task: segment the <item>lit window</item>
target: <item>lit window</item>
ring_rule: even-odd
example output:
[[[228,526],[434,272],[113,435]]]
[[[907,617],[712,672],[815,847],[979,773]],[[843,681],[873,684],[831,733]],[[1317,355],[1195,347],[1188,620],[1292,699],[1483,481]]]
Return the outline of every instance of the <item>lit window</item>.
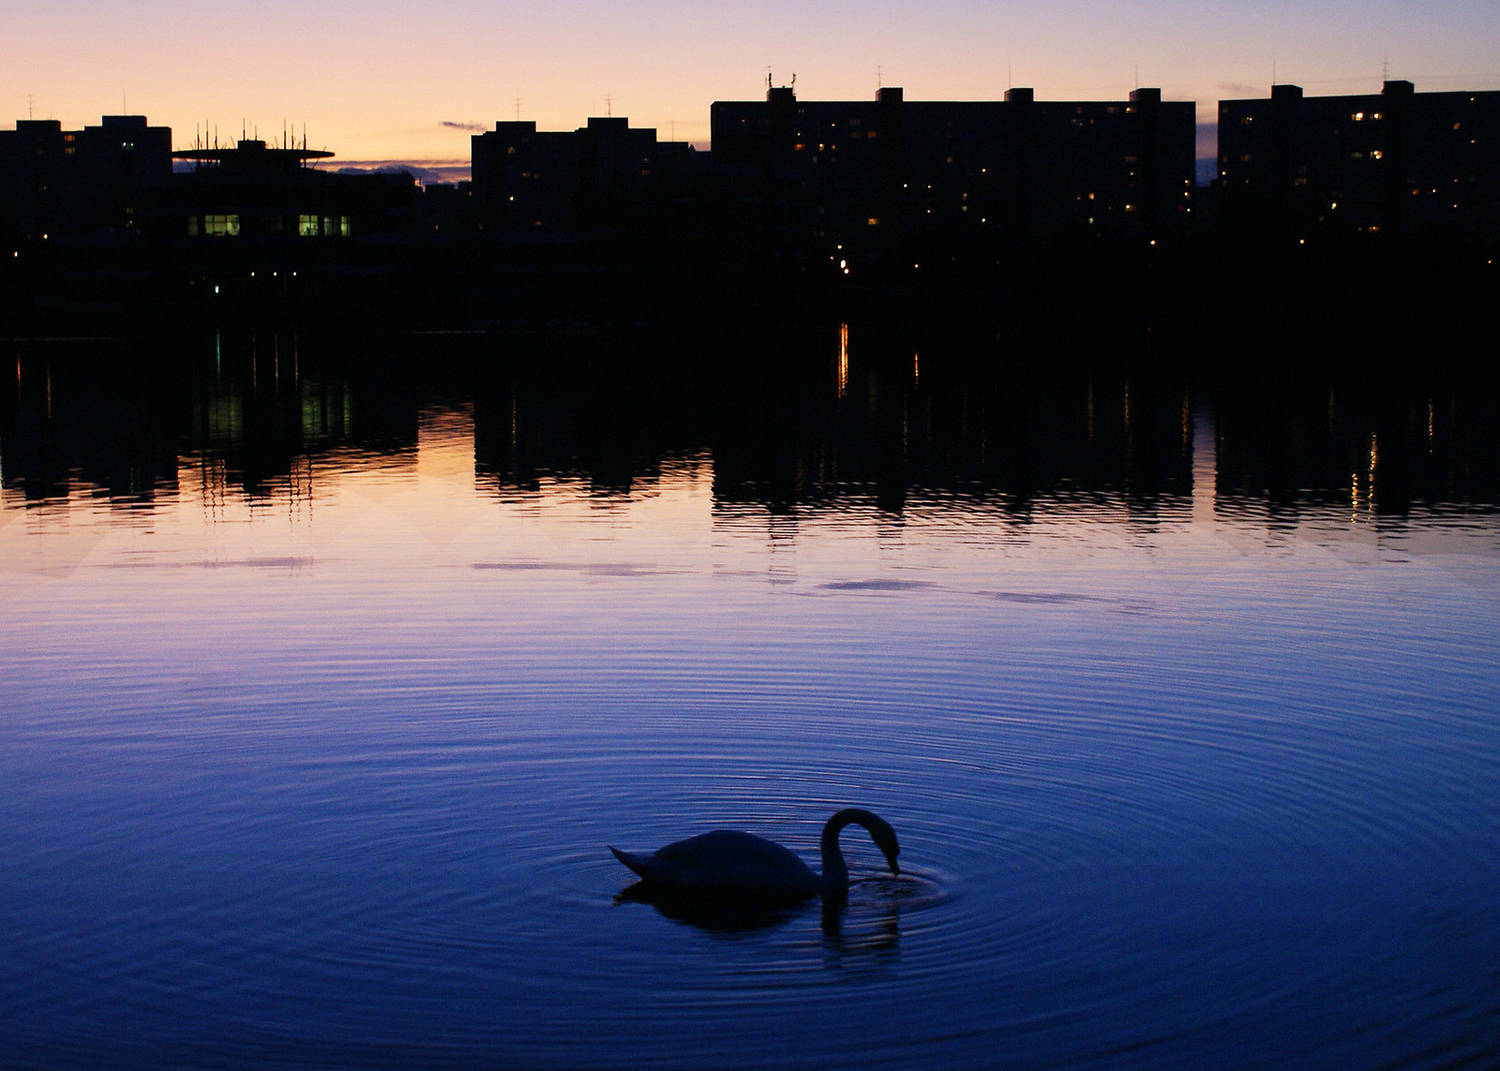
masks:
[[[240,216],[236,214],[209,214],[202,217],[202,234],[212,236],[238,236],[240,232]]]

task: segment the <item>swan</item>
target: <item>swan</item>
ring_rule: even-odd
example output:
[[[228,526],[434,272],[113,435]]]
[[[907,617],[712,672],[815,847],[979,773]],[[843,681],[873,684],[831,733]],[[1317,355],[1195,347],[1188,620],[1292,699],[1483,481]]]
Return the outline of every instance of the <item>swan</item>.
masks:
[[[866,829],[884,854],[892,872],[899,875],[897,835],[889,824],[874,813],[860,808],[845,808],[835,813],[824,826],[821,837],[822,874],[813,871],[791,850],[770,840],[743,832],[716,830],[670,844],[649,855],[625,852],[610,846],[611,853],[650,886],[682,895],[713,895],[755,900],[799,901],[817,895],[846,897],[850,875],[837,839],[844,826],[856,824]]]

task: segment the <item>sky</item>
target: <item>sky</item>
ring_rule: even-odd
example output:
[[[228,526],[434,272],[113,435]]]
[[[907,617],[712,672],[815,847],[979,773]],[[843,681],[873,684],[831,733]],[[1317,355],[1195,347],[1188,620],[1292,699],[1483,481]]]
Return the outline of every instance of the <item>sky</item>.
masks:
[[[707,149],[711,101],[762,99],[768,74],[806,99],[871,99],[879,85],[904,87],[907,100],[998,100],[1010,86],[1034,87],[1037,99],[1121,99],[1137,86],[1160,87],[1166,99],[1196,100],[1201,123],[1212,124],[1217,99],[1266,96],[1273,81],[1300,83],[1309,95],[1377,92],[1384,77],[1410,79],[1420,91],[1500,88],[1500,5],[1493,0],[1226,3],[1221,0],[1127,0],[1106,4],[1067,0],[950,0],[727,4],[703,0],[549,0],[436,0],[420,6],[380,0],[228,0],[215,6],[176,0],[53,0],[10,8],[0,52],[0,129],[29,116],[76,128],[125,111],[173,128],[174,146],[187,149],[205,125],[225,142],[245,131],[278,142],[285,128],[336,154],[332,164],[468,165],[470,133],[519,116],[549,130],[575,130],[591,116],[611,114]]]

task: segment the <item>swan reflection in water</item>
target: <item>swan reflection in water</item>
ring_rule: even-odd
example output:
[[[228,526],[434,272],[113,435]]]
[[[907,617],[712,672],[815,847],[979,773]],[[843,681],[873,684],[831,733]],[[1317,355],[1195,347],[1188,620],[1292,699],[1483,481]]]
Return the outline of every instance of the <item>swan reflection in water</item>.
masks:
[[[618,897],[653,903],[665,915],[712,929],[748,929],[772,925],[789,917],[789,908],[816,895],[823,898],[823,929],[832,933],[839,930],[839,918],[849,896],[849,872],[837,839],[843,828],[853,823],[864,827],[884,854],[892,873],[899,876],[897,836],[889,824],[871,811],[848,807],[835,813],[826,823],[821,836],[822,874],[813,871],[792,851],[772,841],[743,832],[719,830],[675,842],[649,855],[625,852],[610,846],[614,855],[642,879]]]

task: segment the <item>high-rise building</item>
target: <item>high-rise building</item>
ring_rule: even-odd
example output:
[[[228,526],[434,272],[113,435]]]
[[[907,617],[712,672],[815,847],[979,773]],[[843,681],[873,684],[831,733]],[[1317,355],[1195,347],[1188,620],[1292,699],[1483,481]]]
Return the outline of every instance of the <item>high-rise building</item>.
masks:
[[[1220,101],[1218,116],[1218,171],[1225,227],[1232,233],[1302,239],[1314,234],[1384,234],[1412,237],[1469,237],[1495,234],[1500,221],[1500,91],[1416,93],[1411,81],[1386,81],[1380,93],[1308,98],[1297,85],[1274,85],[1268,98]]]
[[[715,102],[710,113],[714,165],[754,170],[764,177],[768,198],[798,215],[800,224],[841,243],[872,243],[887,250],[947,244],[1001,244],[1068,239],[1144,240],[1183,232],[1192,217],[1195,117],[1192,102],[1164,102],[1158,89],[1139,89],[1119,101],[1037,101],[1031,89],[1011,89],[1001,101],[957,102],[907,101],[901,88],[884,87],[868,102],[799,100],[791,87],[769,87],[765,101]]]
[[[472,196],[480,226],[495,233],[589,228],[633,221],[654,195],[687,166],[693,152],[685,142],[659,142],[654,128],[632,128],[625,117],[590,117],[586,126],[570,132],[537,131],[534,121],[500,121],[494,130],[472,136]]]
[[[65,132],[57,120],[19,120],[14,130],[0,131],[0,234],[23,240],[76,236],[128,235],[148,229],[148,219],[171,175],[171,128],[149,126],[145,116],[103,116],[99,125]]]

